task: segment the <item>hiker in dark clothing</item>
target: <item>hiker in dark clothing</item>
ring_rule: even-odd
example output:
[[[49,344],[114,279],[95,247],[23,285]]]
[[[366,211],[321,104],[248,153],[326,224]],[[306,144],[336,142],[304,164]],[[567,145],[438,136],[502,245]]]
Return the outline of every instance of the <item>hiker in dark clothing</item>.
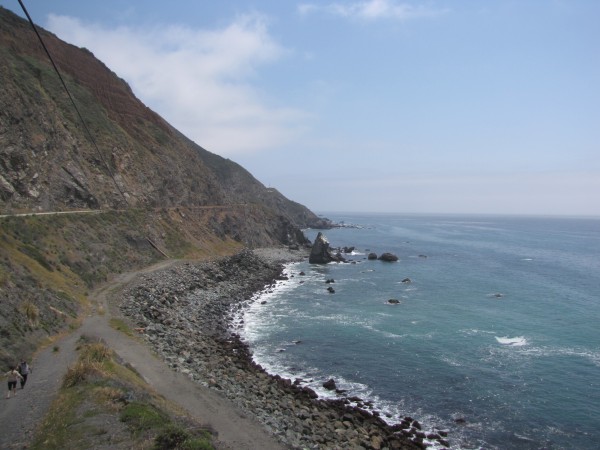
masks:
[[[24,389],[28,376],[28,374],[32,371],[25,360],[23,359],[19,365],[18,370],[21,376],[20,385],[21,383],[21,389]]]

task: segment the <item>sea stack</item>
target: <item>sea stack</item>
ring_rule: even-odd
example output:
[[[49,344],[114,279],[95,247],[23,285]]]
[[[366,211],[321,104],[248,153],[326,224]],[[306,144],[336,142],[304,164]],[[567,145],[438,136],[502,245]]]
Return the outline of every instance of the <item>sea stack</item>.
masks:
[[[325,264],[333,261],[340,262],[346,261],[340,254],[333,255],[330,249],[330,245],[327,239],[322,232],[319,232],[313,244],[309,258],[309,263],[314,264]]]

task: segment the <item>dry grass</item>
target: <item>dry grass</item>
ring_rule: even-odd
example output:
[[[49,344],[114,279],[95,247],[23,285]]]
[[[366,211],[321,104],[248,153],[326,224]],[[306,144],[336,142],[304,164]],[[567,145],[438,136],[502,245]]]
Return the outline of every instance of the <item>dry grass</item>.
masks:
[[[115,413],[120,410],[121,406],[122,405],[117,402],[122,398],[123,394],[123,390],[115,387],[107,386],[100,386],[94,389],[94,398],[96,402],[100,404],[104,407]]]
[[[85,362],[92,363],[101,363],[111,358],[113,353],[105,344],[98,342],[96,343],[88,344],[83,347],[80,354],[80,360]]]
[[[26,316],[30,326],[34,327],[38,325],[39,319],[39,309],[34,303],[27,299],[22,305],[22,311]]]
[[[67,369],[67,372],[63,381],[63,387],[68,388],[73,387],[86,381],[93,376],[97,377],[102,375],[102,371],[98,364],[88,362],[78,361]]]
[[[113,351],[101,342],[82,337],[79,349],[79,359],[68,371],[61,389],[48,414],[44,419],[30,447],[33,450],[76,448],[124,448],[155,449],[164,448],[213,449],[211,434],[185,416],[185,412],[156,393],[126,364],[121,363]]]
[[[105,375],[106,371],[102,364],[112,358],[112,351],[102,343],[91,343],[83,346],[80,351],[79,360],[67,369],[67,373],[63,382],[63,387],[67,388],[75,386],[92,378],[97,378]]]

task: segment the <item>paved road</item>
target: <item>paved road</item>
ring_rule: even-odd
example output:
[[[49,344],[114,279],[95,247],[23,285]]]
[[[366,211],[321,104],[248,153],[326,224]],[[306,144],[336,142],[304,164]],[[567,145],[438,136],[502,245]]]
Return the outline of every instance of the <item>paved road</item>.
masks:
[[[98,214],[112,212],[124,212],[128,210],[124,209],[98,209],[96,210],[79,210],[57,211],[27,212],[8,214],[0,214],[0,218],[35,216],[54,215],[77,214]],[[213,210],[246,207],[251,207],[251,204],[246,204],[241,203],[237,204],[217,205],[189,206],[176,206],[164,208],[163,207],[153,208],[154,211],[167,210],[187,209],[192,210]],[[135,207],[130,209],[136,209]]]
[[[218,440],[225,446],[232,449],[247,450],[261,449],[266,450],[279,450],[285,448],[266,432],[257,422],[238,411],[231,402],[217,392],[194,383],[186,376],[172,370],[143,344],[111,328],[108,323],[111,309],[109,298],[143,271],[122,275],[92,293],[92,300],[104,306],[105,315],[93,314],[86,318],[81,328],[40,352],[31,363],[33,371],[24,390],[19,390],[17,396],[7,400],[1,398],[0,421],[0,449],[23,448],[30,442],[35,428],[47,411],[61,383],[68,366],[76,360],[75,344],[82,334],[103,339],[125,361],[132,365],[155,390],[168,399],[180,405],[201,422],[210,425],[218,434]],[[177,261],[166,261],[145,271],[160,269]],[[60,347],[58,352],[53,351],[54,346]]]

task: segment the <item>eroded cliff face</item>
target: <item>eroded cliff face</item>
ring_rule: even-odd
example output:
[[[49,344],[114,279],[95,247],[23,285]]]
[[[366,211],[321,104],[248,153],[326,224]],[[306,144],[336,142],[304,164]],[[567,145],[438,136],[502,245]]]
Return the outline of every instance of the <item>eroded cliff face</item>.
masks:
[[[62,42],[55,36],[41,29],[41,35],[53,56],[85,122],[84,127],[29,24],[4,8],[0,9],[0,215],[29,212],[85,211],[77,214],[0,217],[0,363],[9,362],[31,351],[40,340],[73,322],[86,301],[88,291],[115,274],[136,269],[166,258],[203,258],[234,253],[245,247],[306,244],[301,229],[321,220],[305,207],[264,186],[239,165],[203,149],[185,137],[135,97],[129,86],[88,51]]]
[[[275,190],[267,188],[238,164],[207,151],[185,137],[158,115],[137,99],[127,84],[88,51],[66,43],[40,28],[41,34],[63,76],[90,133],[86,131],[29,24],[5,9],[0,9],[0,56],[4,62],[0,67],[1,86],[0,93],[0,203],[3,210],[57,210],[75,208],[167,207],[245,204],[257,204],[287,218],[294,225],[305,227],[318,219],[305,207],[289,200]]]

